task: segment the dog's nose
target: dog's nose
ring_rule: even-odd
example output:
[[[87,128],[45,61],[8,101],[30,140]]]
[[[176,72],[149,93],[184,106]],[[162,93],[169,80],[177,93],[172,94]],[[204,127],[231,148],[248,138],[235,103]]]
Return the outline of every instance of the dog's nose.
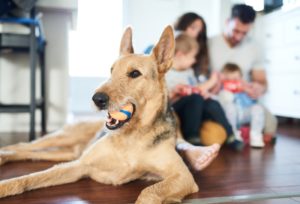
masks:
[[[103,109],[107,107],[109,100],[109,96],[107,94],[103,93],[95,93],[92,98],[93,102],[94,100],[95,105],[101,109]]]

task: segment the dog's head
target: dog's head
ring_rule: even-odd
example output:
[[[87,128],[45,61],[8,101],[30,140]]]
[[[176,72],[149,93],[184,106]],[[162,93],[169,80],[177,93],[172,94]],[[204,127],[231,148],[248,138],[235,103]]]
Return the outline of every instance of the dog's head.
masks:
[[[138,121],[141,126],[151,123],[160,112],[165,111],[167,104],[167,94],[165,86],[164,75],[169,69],[171,67],[174,53],[174,45],[175,45],[173,33],[171,26],[167,26],[161,36],[159,41],[153,49],[151,55],[144,55],[134,54],[134,50],[132,44],[132,32],[131,28],[127,28],[123,35],[120,47],[120,56],[118,60],[114,62],[111,68],[111,75],[110,79],[97,89],[93,97],[93,100],[96,106],[101,110],[108,109],[108,118],[106,123],[107,129],[118,129],[125,124],[127,124],[133,128]]]

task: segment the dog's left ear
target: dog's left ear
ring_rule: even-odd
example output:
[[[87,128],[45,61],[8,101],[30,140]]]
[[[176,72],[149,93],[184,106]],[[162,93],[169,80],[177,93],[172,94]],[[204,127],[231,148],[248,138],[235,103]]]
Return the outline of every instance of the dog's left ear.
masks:
[[[134,52],[134,50],[132,44],[132,29],[129,27],[127,27],[124,33],[121,41],[120,50],[120,56],[129,54],[133,54]]]
[[[158,72],[161,73],[165,73],[169,70],[172,65],[173,59],[174,54],[175,44],[174,36],[172,27],[170,25],[166,27],[163,32],[158,43],[157,44],[153,49],[152,55],[154,56],[157,62],[158,66]]]

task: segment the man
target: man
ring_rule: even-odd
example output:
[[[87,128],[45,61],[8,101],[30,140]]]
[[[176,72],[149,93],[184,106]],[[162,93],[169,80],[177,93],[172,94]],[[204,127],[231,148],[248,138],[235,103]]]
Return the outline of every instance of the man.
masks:
[[[254,99],[258,99],[266,92],[267,84],[266,74],[262,64],[260,51],[257,45],[247,35],[254,23],[256,14],[252,7],[242,4],[237,4],[232,7],[231,16],[226,22],[223,34],[212,38],[209,41],[210,62],[213,70],[219,71],[227,63],[235,63],[242,69],[244,78],[249,81],[251,81],[252,88],[246,91],[248,95]],[[266,108],[265,110],[266,116],[265,133],[269,135],[273,135],[276,133],[277,125],[277,120]]]

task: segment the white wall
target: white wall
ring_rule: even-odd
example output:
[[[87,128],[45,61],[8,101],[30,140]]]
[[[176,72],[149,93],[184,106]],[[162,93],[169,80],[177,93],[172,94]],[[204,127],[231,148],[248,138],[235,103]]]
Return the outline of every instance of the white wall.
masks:
[[[204,17],[208,28],[208,35],[211,36],[221,32],[221,26],[224,21],[221,17],[223,17],[223,10],[227,13],[223,8],[225,4],[227,10],[227,3],[230,8],[230,0],[209,0],[211,1],[203,0],[134,0],[124,0],[124,27],[128,25],[132,25],[134,32],[133,40],[136,52],[142,52],[148,45],[156,43],[164,27],[169,24],[173,25],[177,18],[184,13],[189,12],[195,12]]]

